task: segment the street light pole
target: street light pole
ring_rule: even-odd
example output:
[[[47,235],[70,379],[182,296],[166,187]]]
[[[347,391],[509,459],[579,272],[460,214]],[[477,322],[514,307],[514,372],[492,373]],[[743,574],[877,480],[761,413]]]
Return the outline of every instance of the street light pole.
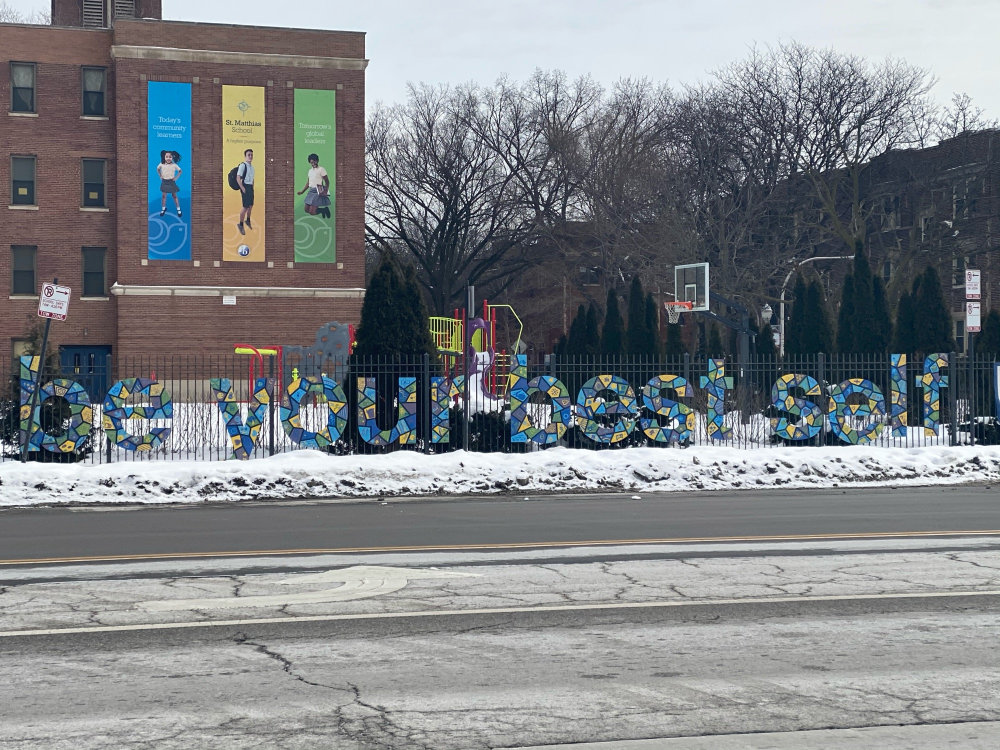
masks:
[[[785,329],[786,324],[785,313],[785,294],[788,283],[791,277],[801,266],[811,262],[818,261],[853,259],[853,255],[846,256],[818,256],[805,259],[796,264],[788,273],[783,282],[780,293],[779,316],[779,355],[784,357],[786,340]]]

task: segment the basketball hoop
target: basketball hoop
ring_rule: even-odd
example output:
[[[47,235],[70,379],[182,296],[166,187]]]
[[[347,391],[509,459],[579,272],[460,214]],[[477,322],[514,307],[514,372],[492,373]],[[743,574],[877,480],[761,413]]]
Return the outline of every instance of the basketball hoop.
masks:
[[[668,319],[668,323],[678,325],[682,311],[686,311],[690,312],[693,307],[693,303],[689,301],[667,301],[663,303]]]

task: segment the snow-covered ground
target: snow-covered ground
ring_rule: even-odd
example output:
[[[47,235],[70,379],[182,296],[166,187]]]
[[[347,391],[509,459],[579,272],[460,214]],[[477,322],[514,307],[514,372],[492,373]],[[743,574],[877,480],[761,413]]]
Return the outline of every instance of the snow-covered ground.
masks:
[[[637,448],[597,451],[557,448],[523,454],[448,453],[434,456],[403,450],[386,455],[340,456],[304,450],[248,461],[135,461],[97,465],[0,462],[0,507],[80,503],[190,503],[260,499],[329,497],[346,499],[413,496],[486,495],[594,491],[674,491],[855,486],[935,485],[1000,482],[1000,447],[934,446],[907,448],[865,447],[795,447],[760,450],[706,446],[683,449]]]

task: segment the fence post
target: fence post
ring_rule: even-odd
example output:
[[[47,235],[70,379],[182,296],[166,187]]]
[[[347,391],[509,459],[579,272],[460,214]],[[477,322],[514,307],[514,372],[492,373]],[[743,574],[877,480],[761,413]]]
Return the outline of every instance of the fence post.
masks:
[[[950,419],[950,445],[953,446],[957,445],[957,403],[958,399],[957,388],[958,378],[956,377],[958,368],[953,365],[957,364],[956,352],[949,353],[949,382],[952,387],[949,387]],[[970,429],[973,428],[970,421]]]
[[[108,387],[117,380],[112,378],[112,362],[111,355],[107,353],[105,367],[105,379]],[[102,428],[98,434],[104,435],[106,443],[106,453],[107,463],[112,462],[112,442]],[[103,423],[103,396],[97,397],[101,399],[102,421]]]
[[[276,398],[280,398],[281,389],[279,388],[275,378],[275,355],[269,355],[269,377],[272,394],[268,401],[269,441],[269,455],[273,456],[275,452],[275,434],[274,403]]]
[[[431,408],[430,375],[429,353],[425,351],[422,355],[422,373],[421,392],[419,400],[423,405],[423,426],[422,435],[424,446],[424,453],[429,455],[431,444]]]
[[[824,444],[826,437],[825,431],[828,426],[828,420],[827,409],[829,402],[827,397],[828,389],[828,385],[826,377],[826,355],[823,351],[817,354],[816,364],[817,370],[817,379],[823,391],[823,400],[822,407],[824,412],[823,421],[823,427],[817,436],[817,446],[820,447]]]

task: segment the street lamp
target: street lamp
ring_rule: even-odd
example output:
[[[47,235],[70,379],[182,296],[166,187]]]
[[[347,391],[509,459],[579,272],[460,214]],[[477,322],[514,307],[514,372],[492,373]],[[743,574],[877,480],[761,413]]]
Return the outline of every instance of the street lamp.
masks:
[[[785,294],[788,283],[792,276],[801,266],[814,261],[839,260],[853,260],[853,255],[846,256],[817,256],[805,259],[797,263],[788,273],[783,282],[780,293],[779,316],[779,355],[784,357],[786,340],[785,327],[786,323],[785,308]]]
[[[773,310],[769,304],[765,302],[761,309],[761,319],[764,326],[768,325],[772,319],[773,315]]]

